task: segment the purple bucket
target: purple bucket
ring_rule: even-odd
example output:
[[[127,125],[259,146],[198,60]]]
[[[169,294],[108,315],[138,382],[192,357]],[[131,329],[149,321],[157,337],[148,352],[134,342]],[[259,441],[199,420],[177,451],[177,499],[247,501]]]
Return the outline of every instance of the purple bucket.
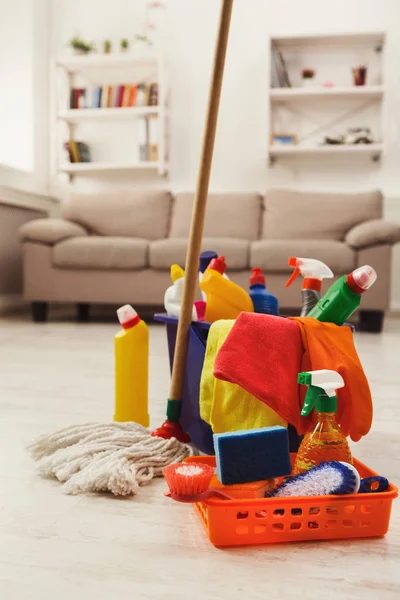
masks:
[[[211,324],[204,322],[192,322],[190,329],[182,399],[182,412],[180,420],[181,426],[189,435],[195,446],[203,453],[213,455],[214,451],[212,429],[205,421],[201,419],[199,402],[200,390],[200,381],[204,360],[208,334]],[[170,364],[171,372],[173,362],[178,322],[177,318],[171,317],[166,314],[155,314],[155,320],[166,324]],[[290,452],[297,452],[301,438],[290,424],[288,428]]]

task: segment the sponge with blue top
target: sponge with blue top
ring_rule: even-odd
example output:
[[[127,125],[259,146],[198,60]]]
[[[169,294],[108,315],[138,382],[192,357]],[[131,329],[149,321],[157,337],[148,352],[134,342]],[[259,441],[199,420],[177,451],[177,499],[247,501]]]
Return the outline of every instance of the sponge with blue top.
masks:
[[[229,485],[252,482],[291,474],[291,467],[287,429],[280,426],[274,426],[255,429],[214,434],[214,443],[218,480],[225,485]]]

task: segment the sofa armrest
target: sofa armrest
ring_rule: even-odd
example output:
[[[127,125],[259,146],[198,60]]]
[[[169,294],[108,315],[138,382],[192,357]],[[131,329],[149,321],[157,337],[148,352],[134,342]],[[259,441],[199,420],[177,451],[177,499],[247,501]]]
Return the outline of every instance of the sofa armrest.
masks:
[[[355,249],[360,249],[385,244],[392,245],[400,241],[400,226],[382,219],[372,219],[364,222],[354,227],[347,233],[345,242]]]
[[[58,218],[44,218],[30,221],[22,226],[19,231],[21,242],[30,241],[39,242],[44,244],[53,245],[63,240],[73,237],[79,237],[88,235],[87,231],[81,226],[70,221]]]

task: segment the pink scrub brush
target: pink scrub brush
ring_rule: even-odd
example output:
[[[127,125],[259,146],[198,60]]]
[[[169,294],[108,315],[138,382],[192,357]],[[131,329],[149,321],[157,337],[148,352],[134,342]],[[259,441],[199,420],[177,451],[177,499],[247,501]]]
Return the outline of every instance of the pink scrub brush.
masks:
[[[183,462],[170,465],[163,470],[163,474],[170,490],[164,494],[176,501],[186,503],[196,503],[214,496],[225,499],[233,499],[233,497],[219,490],[209,487],[215,469],[209,465],[194,462],[188,463]]]

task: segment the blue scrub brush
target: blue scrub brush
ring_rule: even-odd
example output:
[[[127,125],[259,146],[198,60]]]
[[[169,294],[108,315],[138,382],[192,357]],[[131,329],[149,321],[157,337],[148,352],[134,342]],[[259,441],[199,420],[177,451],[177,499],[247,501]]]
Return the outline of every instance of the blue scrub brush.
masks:
[[[331,495],[338,495],[356,493],[360,486],[360,477],[358,471],[350,463],[335,461],[330,462],[324,462],[319,465],[303,473],[288,479],[268,495],[268,497],[318,496]]]

